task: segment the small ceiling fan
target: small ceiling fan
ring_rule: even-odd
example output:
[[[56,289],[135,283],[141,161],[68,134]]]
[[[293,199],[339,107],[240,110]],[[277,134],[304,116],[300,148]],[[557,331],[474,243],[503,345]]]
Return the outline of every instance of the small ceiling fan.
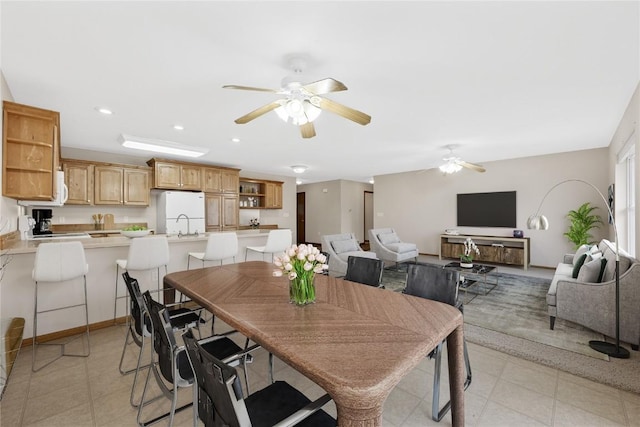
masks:
[[[226,85],[222,88],[229,89],[255,91],[275,93],[284,97],[261,107],[235,120],[236,124],[245,124],[273,110],[277,113],[281,119],[300,127],[302,138],[311,138],[316,136],[315,128],[313,122],[320,114],[324,110],[334,113],[362,125],[367,125],[371,120],[370,116],[362,112],[343,105],[322,96],[328,93],[348,90],[346,86],[341,82],[332,78],[328,78],[307,84],[301,84],[300,78],[306,62],[301,58],[291,58],[290,65],[293,70],[293,76],[285,77],[281,84],[282,88],[277,90],[237,85]]]
[[[482,173],[486,171],[486,169],[480,165],[475,164],[467,162],[458,157],[453,154],[453,147],[448,147],[449,151],[449,155],[442,159],[446,162],[439,166],[440,171],[446,174],[452,174],[458,172],[463,168],[467,168]]]

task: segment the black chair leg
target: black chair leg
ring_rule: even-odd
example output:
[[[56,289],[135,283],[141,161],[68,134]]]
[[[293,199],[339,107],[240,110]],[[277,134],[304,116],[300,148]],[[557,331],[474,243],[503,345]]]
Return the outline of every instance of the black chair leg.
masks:
[[[441,421],[444,416],[450,410],[451,404],[451,399],[440,409],[439,406],[439,401],[440,381],[441,367],[442,351],[444,342],[441,342],[436,348],[433,356],[435,359],[434,380],[433,387],[432,414],[432,419],[437,422]],[[467,345],[465,339],[463,346],[465,366],[467,374],[464,384],[464,390],[466,390],[471,383],[472,379],[472,373],[468,354]]]
[[[555,316],[550,316],[550,330],[553,330],[554,329],[555,321],[556,320]]]

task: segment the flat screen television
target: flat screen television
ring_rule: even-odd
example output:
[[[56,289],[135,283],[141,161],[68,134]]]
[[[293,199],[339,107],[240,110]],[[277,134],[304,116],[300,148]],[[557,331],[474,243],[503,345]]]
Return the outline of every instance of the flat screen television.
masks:
[[[502,192],[472,193],[462,194],[457,194],[457,226],[485,227],[501,227],[516,228],[516,191],[504,191]]]

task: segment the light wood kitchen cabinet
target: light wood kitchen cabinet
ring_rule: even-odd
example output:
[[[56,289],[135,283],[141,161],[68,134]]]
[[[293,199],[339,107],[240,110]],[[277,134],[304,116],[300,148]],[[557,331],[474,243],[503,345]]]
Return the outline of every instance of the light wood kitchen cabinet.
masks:
[[[157,161],[153,159],[147,163],[153,168],[154,176],[154,188],[181,190],[196,190],[203,191],[202,165],[180,163],[176,162]]]
[[[20,200],[53,200],[57,192],[56,185],[55,172],[59,170],[60,162],[60,121],[59,112],[3,101],[3,195],[9,197]]]
[[[237,229],[239,222],[238,197],[235,195],[230,195],[215,193],[205,193],[205,204],[206,226],[206,231],[216,231],[233,230]]]
[[[239,197],[240,195],[239,204],[240,209],[281,209],[283,197],[283,182],[279,181],[271,181],[249,178],[239,178]]]
[[[134,168],[123,168],[123,177],[124,205],[131,206],[148,206],[150,201],[150,172],[146,170]]]
[[[68,198],[65,204],[72,205],[92,205],[94,201],[94,165],[89,163],[68,161],[63,160],[62,166],[65,176],[65,183],[68,188]]]
[[[139,206],[147,206],[149,203],[149,172],[144,169],[119,167],[117,166],[95,166],[95,205],[116,205]]]
[[[282,183],[268,182],[265,185],[265,208],[270,209],[282,209],[282,196],[283,192]]]
[[[205,167],[203,169],[204,191],[218,193],[222,192],[222,170],[215,168],[209,168]]]
[[[234,170],[222,170],[221,176],[222,184],[222,192],[227,193],[232,193],[237,194],[239,187],[239,172]]]

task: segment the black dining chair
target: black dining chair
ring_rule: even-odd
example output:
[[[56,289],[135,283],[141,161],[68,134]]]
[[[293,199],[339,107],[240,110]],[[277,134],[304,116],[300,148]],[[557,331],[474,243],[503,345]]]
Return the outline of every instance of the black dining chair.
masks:
[[[331,398],[327,393],[313,402],[286,381],[275,381],[264,388],[245,397],[235,368],[215,357],[194,339],[192,332],[186,332],[183,337],[190,361],[202,394],[198,397],[200,416],[206,427],[245,427],[292,426],[300,423],[305,426],[314,427],[336,427],[336,420],[321,409]]]
[[[376,259],[352,256],[348,256],[347,269],[344,280],[361,283],[370,286],[384,288],[381,284],[382,274],[384,267],[384,263],[381,259]]]
[[[137,407],[139,403],[134,401],[134,395],[138,378],[139,372],[142,368],[148,367],[149,365],[142,366],[142,357],[146,342],[152,337],[152,330],[151,321],[146,303],[140,290],[138,281],[130,276],[128,272],[124,272],[122,275],[129,294],[129,314],[131,317],[131,321],[129,321],[119,365],[119,370],[122,375],[126,375],[131,373],[135,373],[130,398],[130,402],[133,407]],[[195,311],[182,307],[174,307],[169,313],[171,326],[175,330],[184,330],[195,326],[199,329],[199,325],[201,321],[201,309]],[[134,343],[139,347],[136,367],[127,369],[123,366],[127,347]]]
[[[194,374],[189,362],[185,347],[178,346],[169,314],[165,306],[152,298],[150,292],[146,291],[143,295],[151,319],[153,348],[157,359],[156,361],[153,355],[144,386],[141,401],[138,407],[137,421],[139,425],[147,426],[169,416],[169,426],[172,425],[175,413],[189,407],[193,402],[177,408],[178,388],[191,387],[194,382]],[[209,352],[226,361],[234,361],[238,364],[242,362],[248,389],[248,381],[247,364],[253,359],[249,353],[260,347],[256,345],[250,347],[248,338],[244,349],[239,346],[226,335],[236,332],[232,331],[227,334],[222,334],[199,340],[201,346],[205,352]],[[143,407],[164,396],[171,400],[171,408],[169,412],[147,421],[142,421]],[[151,399],[145,400],[151,375],[154,376],[162,394]],[[172,387],[167,386],[168,382]]]
[[[458,287],[460,279],[460,273],[454,270],[432,265],[416,264],[408,264],[406,287],[403,292],[407,294],[452,305],[463,311],[462,301],[458,297]],[[440,410],[439,403],[441,363],[444,341],[441,341],[429,356],[435,360],[432,408],[432,419],[439,422],[449,410],[451,405],[450,399]],[[465,391],[473,380],[467,347],[466,338],[463,343],[464,349],[464,358],[466,373],[464,387]]]

